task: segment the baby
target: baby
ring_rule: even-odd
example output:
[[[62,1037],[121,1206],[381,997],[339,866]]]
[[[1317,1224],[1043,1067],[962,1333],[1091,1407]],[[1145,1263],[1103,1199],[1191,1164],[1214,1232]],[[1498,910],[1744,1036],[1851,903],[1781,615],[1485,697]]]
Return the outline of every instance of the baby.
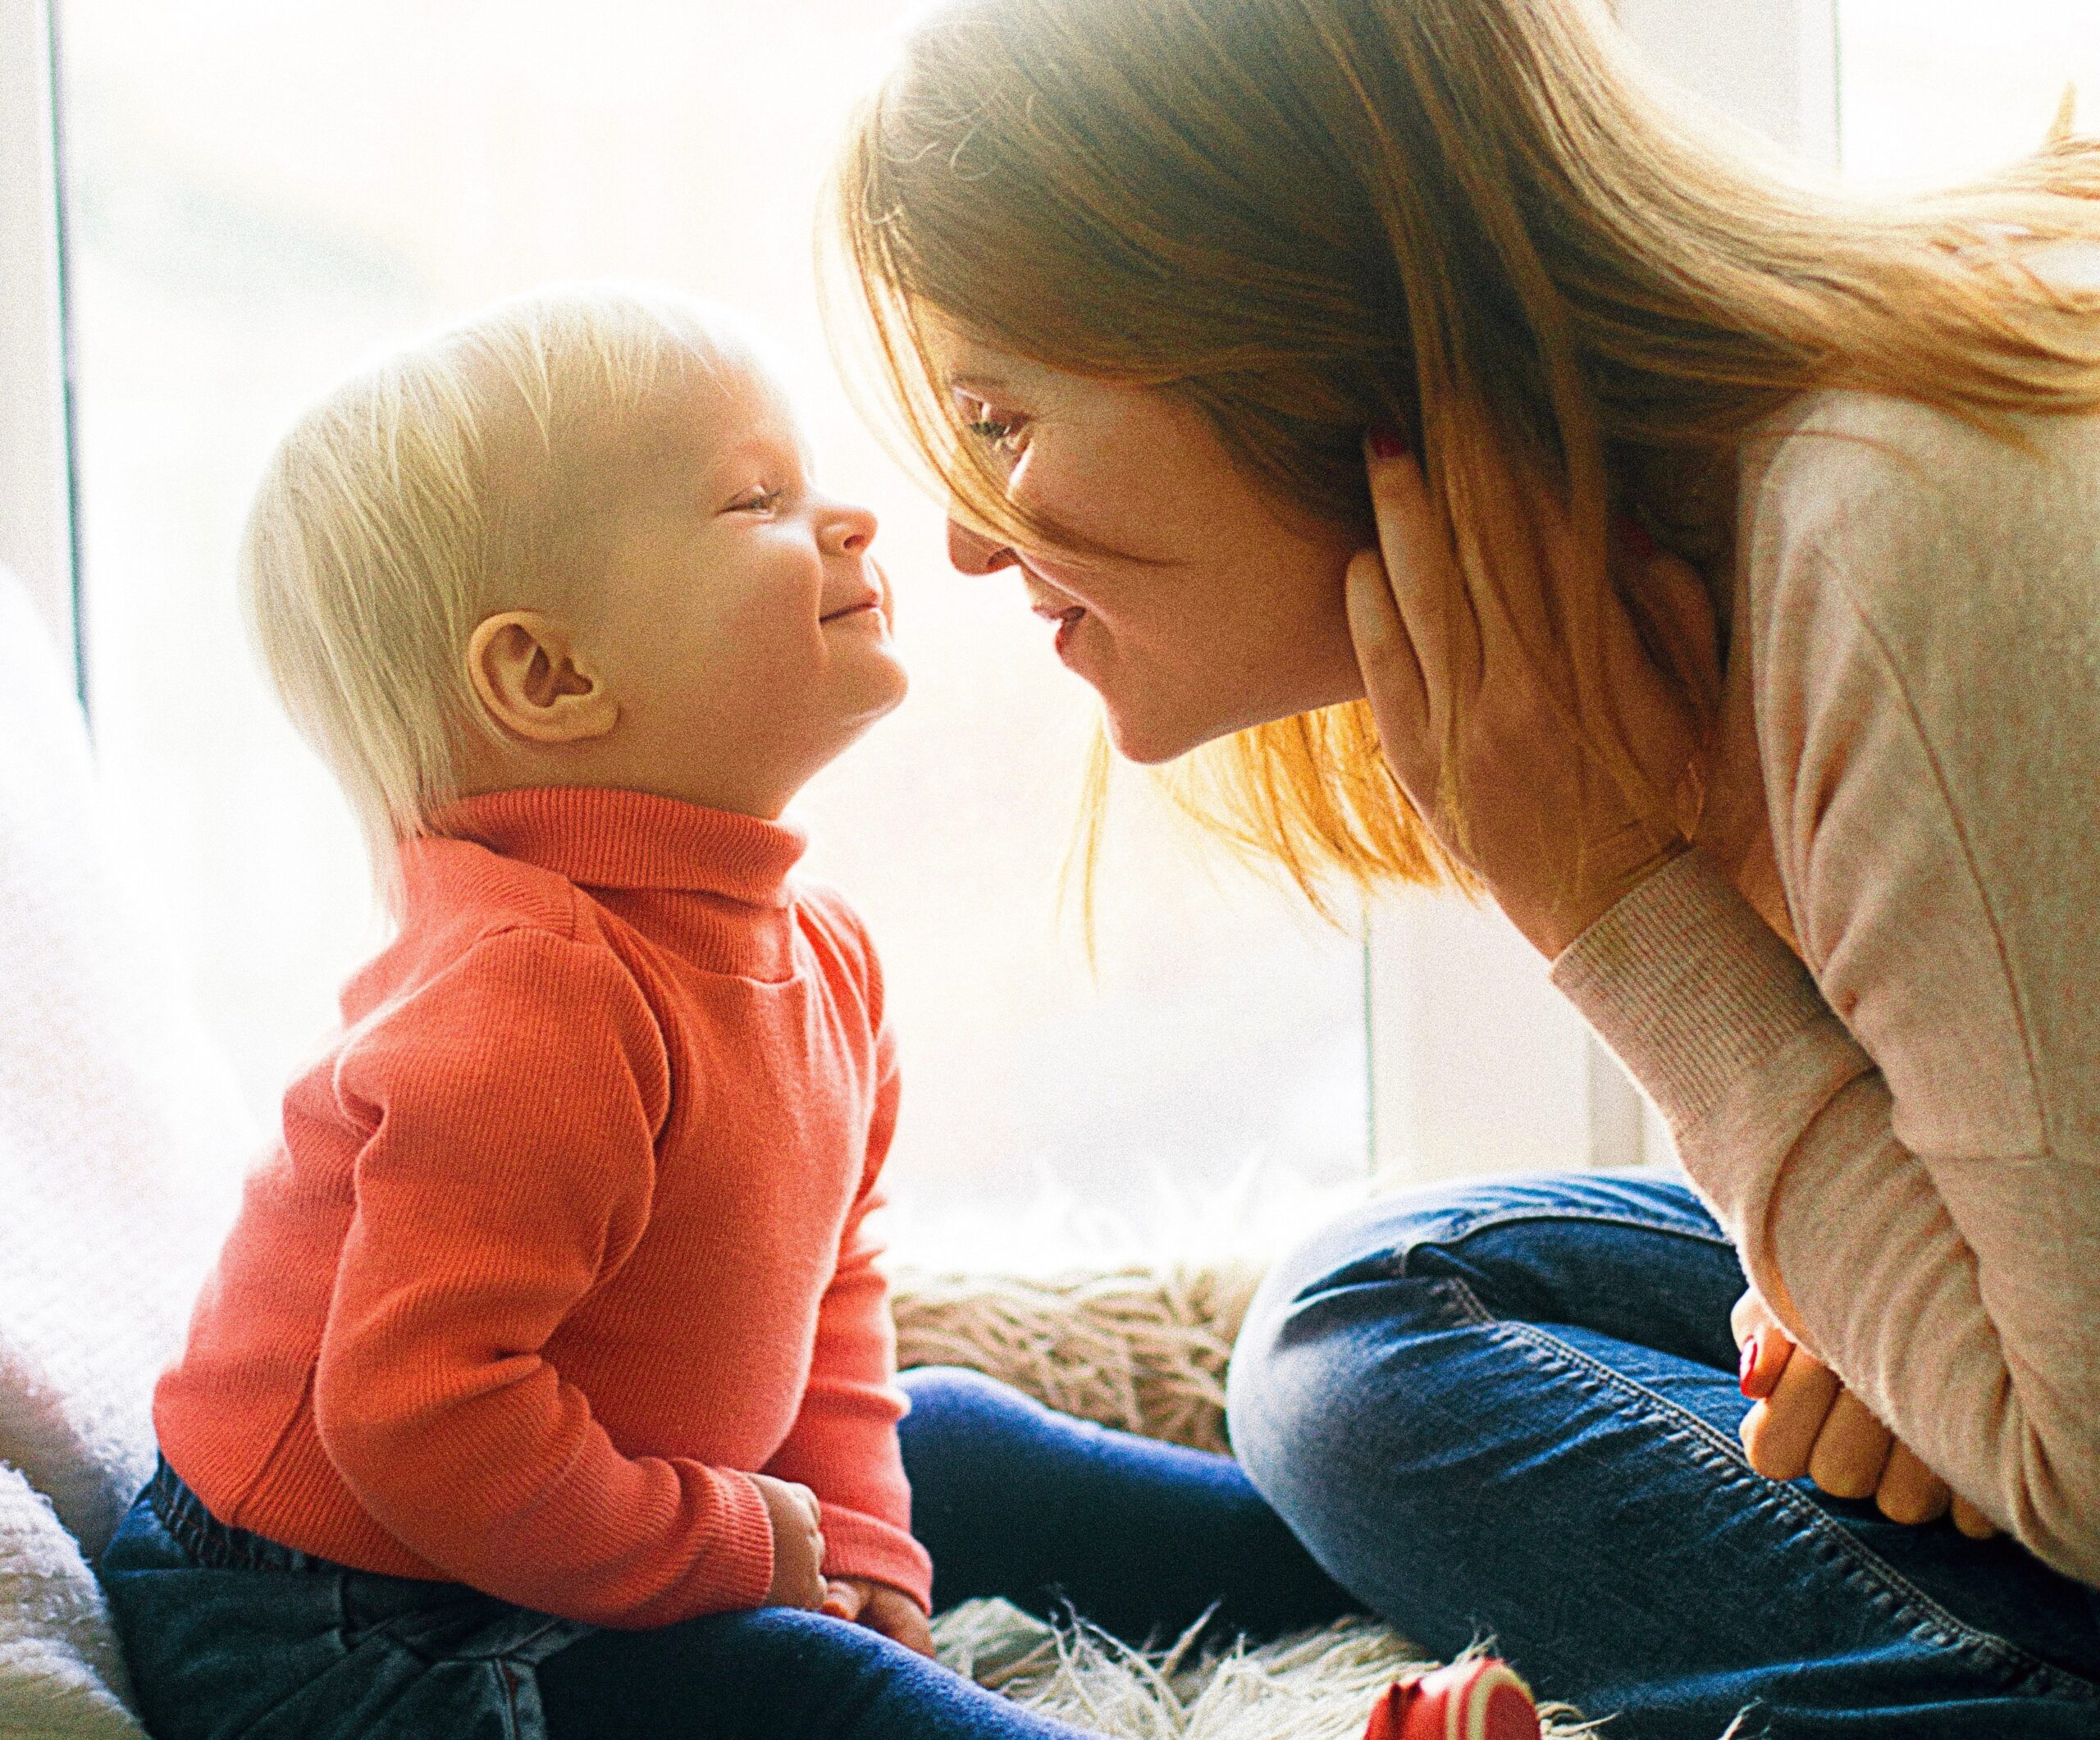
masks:
[[[800,787],[904,697],[870,513],[822,495],[783,392],[718,317],[666,293],[581,285],[513,299],[353,379],[304,418],[276,453],[253,509],[243,561],[246,604],[278,692],[358,812],[398,921],[398,936],[345,990],[340,1032],[285,1096],[281,1142],[258,1173],[154,1408],[164,1462],[103,1564],[148,1722],[159,1735],[544,1734],[536,1666],[701,1616],[773,1607],[819,1610],[928,1654],[931,1564],[910,1530],[887,1295],[866,1223],[895,1119],[898,1086],[877,961],[859,920],[838,897],[789,879],[805,838],[779,817]],[[594,1690],[608,1733],[643,1734],[668,1699],[646,1654],[606,1655]],[[755,1696],[717,1662],[710,1696]]]

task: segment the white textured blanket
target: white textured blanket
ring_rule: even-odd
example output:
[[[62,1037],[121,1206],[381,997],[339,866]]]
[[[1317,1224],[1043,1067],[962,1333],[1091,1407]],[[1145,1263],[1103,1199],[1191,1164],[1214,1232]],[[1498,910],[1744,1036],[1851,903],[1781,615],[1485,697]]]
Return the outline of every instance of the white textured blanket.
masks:
[[[122,839],[100,810],[86,735],[67,674],[15,578],[0,570],[0,638],[9,678],[0,687],[0,1733],[50,1739],[138,1733],[115,1696],[116,1657],[84,1556],[98,1551],[152,1462],[148,1404],[153,1376],[175,1349],[192,1298],[226,1226],[253,1133],[227,1071],[186,1000],[183,979],[171,962],[139,847]]]
[[[140,1740],[142,1731],[124,1703],[124,1667],[97,1586],[77,1547],[44,1500],[16,1469],[0,1466],[0,1740]]]

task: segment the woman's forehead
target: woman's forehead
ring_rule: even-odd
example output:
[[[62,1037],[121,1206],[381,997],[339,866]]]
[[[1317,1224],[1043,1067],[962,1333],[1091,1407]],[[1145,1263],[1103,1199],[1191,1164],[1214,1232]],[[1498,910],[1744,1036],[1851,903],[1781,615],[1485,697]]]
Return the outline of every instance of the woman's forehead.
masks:
[[[920,326],[934,379],[943,390],[988,395],[1040,395],[1053,389],[1061,377],[1049,368],[1013,354],[935,316],[924,317]]]

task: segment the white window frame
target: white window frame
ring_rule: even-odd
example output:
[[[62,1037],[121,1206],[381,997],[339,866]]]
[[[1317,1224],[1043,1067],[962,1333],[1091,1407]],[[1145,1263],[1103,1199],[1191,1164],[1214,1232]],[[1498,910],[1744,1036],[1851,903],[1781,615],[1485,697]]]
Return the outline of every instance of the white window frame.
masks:
[[[0,131],[0,561],[25,583],[59,645],[79,664],[75,514],[70,415],[52,30],[48,0],[0,0],[0,115],[8,118]]]
[[[1411,1180],[1515,1167],[1629,1165],[1668,1156],[1668,1134],[1618,1065],[1546,980],[1544,964],[1498,914],[1453,900],[1382,903],[1365,916],[1364,967],[1372,1162],[1376,1172]],[[25,582],[60,646],[81,659],[76,482],[71,427],[63,229],[52,0],[0,0],[0,560]],[[1838,135],[1836,0],[1615,0],[1620,21],[1660,70],[1691,94],[1812,162],[1835,167]]]
[[[1673,1157],[1668,1130],[1623,1070],[1547,980],[1545,963],[1498,913],[1449,898],[1382,902],[1367,916],[1365,961],[1373,1171],[1395,1181],[1417,1182],[1483,1171],[1636,1166]],[[1838,0],[1615,0],[1619,21],[1655,67],[1687,94],[1821,170],[1837,167],[1838,141]]]

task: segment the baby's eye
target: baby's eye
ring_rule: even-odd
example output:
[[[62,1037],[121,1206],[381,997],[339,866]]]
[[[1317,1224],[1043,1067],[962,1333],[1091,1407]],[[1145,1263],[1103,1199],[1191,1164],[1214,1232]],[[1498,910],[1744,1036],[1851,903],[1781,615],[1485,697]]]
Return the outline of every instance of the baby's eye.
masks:
[[[775,487],[758,487],[746,491],[729,503],[728,511],[769,513],[776,509],[785,497],[785,490]]]

